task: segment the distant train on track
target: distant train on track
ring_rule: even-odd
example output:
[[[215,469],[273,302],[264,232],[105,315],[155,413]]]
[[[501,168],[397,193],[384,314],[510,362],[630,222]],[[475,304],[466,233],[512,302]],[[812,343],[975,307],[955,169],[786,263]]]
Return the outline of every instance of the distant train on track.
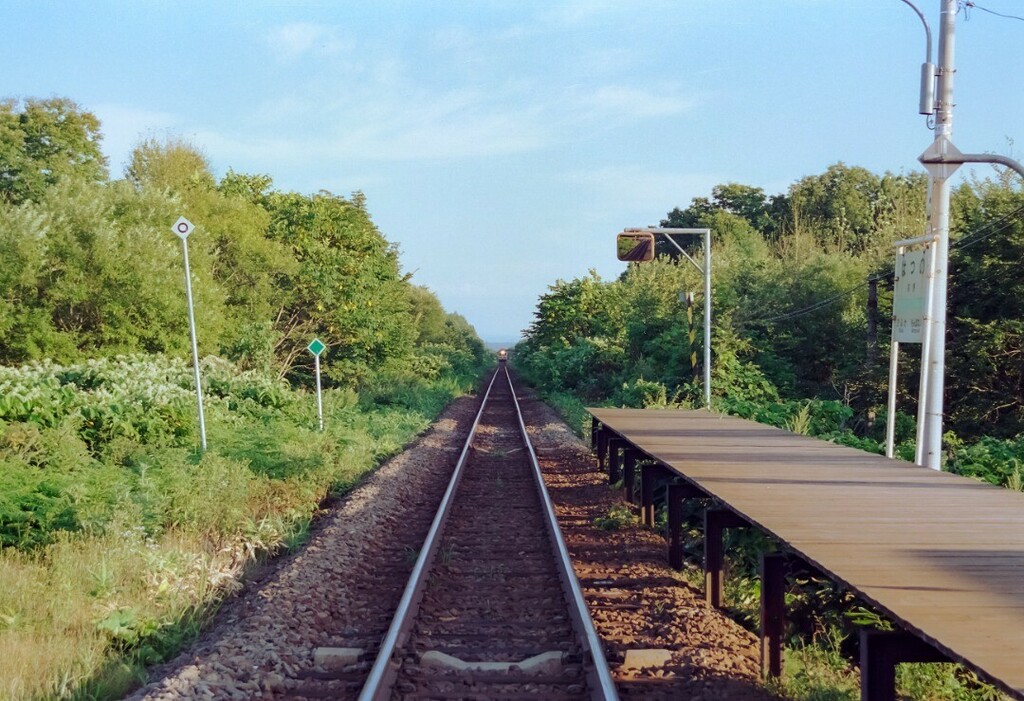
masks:
[[[503,362],[507,361],[508,357],[508,353],[507,349],[501,348],[503,349],[498,350],[497,355],[499,362]]]

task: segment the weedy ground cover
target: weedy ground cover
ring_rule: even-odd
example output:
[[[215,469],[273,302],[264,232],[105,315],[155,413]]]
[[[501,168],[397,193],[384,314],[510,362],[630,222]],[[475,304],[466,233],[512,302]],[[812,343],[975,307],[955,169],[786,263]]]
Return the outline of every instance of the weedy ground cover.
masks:
[[[210,357],[203,362],[209,451],[198,453],[190,366],[164,356],[127,356],[66,366],[44,363],[0,370],[0,699],[116,698],[138,682],[144,666],[167,658],[193,637],[224,595],[234,590],[247,563],[299,541],[323,498],[349,489],[385,457],[395,453],[424,428],[453,397],[469,388],[475,378],[446,376],[429,381],[407,375],[382,378],[362,394],[348,388],[325,392],[325,432],[318,432],[314,397],[282,382]]]

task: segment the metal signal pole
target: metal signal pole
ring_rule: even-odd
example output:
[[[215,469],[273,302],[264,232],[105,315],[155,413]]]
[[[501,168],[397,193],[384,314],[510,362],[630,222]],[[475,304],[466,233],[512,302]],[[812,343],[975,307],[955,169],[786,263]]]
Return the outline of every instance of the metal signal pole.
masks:
[[[924,464],[933,469],[941,469],[943,418],[944,370],[947,307],[950,191],[949,179],[960,165],[952,163],[926,163],[931,180],[928,231],[936,237],[934,286],[930,311],[931,329],[927,368],[924,443]],[[956,0],[940,0],[940,17],[935,121],[934,125],[935,139],[932,148],[944,155],[946,145],[951,145],[953,126],[953,85],[954,73]]]
[[[180,217],[170,229],[182,240],[183,248],[184,273],[192,352],[195,388],[198,408],[198,417],[200,436],[200,447],[202,452],[207,451],[206,429],[204,416],[200,364],[198,353],[190,268],[189,263],[187,239],[195,227],[186,217]]]

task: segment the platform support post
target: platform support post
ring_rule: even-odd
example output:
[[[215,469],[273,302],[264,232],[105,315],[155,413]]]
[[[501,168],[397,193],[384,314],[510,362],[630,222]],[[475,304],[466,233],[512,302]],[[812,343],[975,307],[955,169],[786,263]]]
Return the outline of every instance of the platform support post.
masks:
[[[705,597],[707,602],[715,608],[722,608],[724,604],[724,548],[723,537],[725,528],[742,527],[748,525],[746,521],[728,509],[709,509],[705,510],[704,555],[705,579]]]
[[[610,438],[607,445],[608,457],[608,480],[609,484],[614,484],[621,479],[621,471],[620,452],[627,447],[627,443],[624,439],[618,438]]]
[[[646,464],[641,466],[641,505],[641,525],[653,527],[655,522],[655,489],[656,483],[663,471],[660,465],[654,464]]]
[[[762,553],[760,557],[761,591],[761,647],[761,664],[763,676],[767,678],[780,678],[782,674],[783,648],[783,641],[785,621],[785,592],[787,564],[786,555],[779,553]]]
[[[683,514],[683,508],[685,499],[707,497],[706,493],[691,484],[672,484],[668,486],[667,497],[668,525],[668,554],[669,566],[675,570],[682,570],[684,558],[682,536]]]
[[[597,456],[598,469],[603,471],[605,468],[605,461],[607,450],[607,445],[610,435],[610,431],[605,427],[601,427],[598,431],[596,448]]]
[[[887,631],[861,630],[860,639],[861,701],[896,701],[895,666],[901,663],[950,662],[948,657],[916,636],[902,631]]]
[[[635,499],[635,490],[636,470],[637,460],[643,454],[635,448],[628,447],[624,450],[623,467],[623,487],[626,499],[628,503],[633,504]]]

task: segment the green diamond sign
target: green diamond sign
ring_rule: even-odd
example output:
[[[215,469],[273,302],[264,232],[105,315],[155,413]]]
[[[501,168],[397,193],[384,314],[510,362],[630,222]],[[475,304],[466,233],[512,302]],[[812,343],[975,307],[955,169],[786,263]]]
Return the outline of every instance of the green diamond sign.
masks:
[[[308,349],[313,355],[318,356],[324,351],[326,347],[325,344],[318,339],[315,339],[309,344]]]

